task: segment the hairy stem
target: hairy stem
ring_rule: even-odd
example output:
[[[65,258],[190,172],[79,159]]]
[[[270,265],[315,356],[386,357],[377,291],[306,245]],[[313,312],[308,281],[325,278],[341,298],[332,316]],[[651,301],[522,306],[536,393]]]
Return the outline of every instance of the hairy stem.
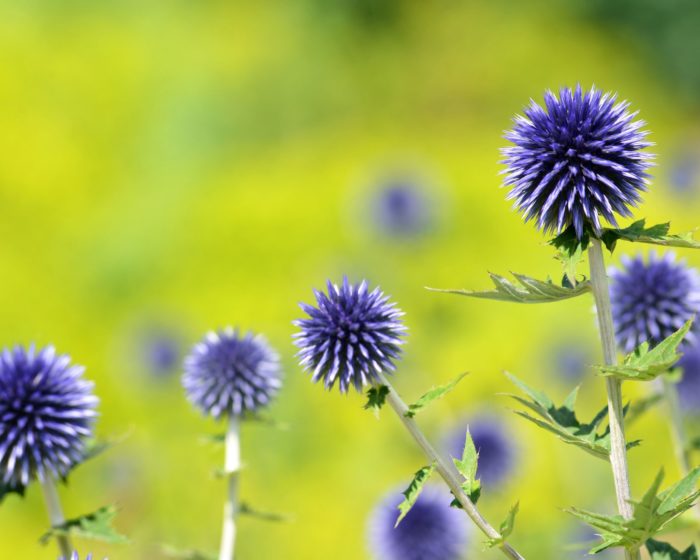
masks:
[[[65,519],[55,483],[50,474],[46,474],[41,484],[50,522],[52,528],[56,528],[61,526],[65,523]],[[73,550],[69,537],[65,535],[56,535],[56,539],[61,555],[65,560],[70,560]]]
[[[446,483],[466,513],[480,530],[490,539],[501,539],[500,533],[489,524],[480,513],[475,505],[464,492],[462,488],[462,477],[453,464],[443,459],[436,451],[421,431],[414,419],[406,416],[407,406],[384,375],[380,374],[381,383],[389,389],[386,399],[405,427],[430,461],[435,464],[437,471]],[[498,547],[506,557],[515,560],[525,560],[511,545],[504,541]]]
[[[237,508],[238,474],[241,465],[240,460],[240,448],[239,419],[231,414],[228,419],[228,424],[225,442],[225,458],[224,471],[227,482],[227,497],[224,507],[223,526],[219,560],[234,560],[236,531],[235,519]]]
[[[622,397],[622,382],[614,377],[606,377],[611,446],[610,459],[614,480],[618,510],[625,519],[630,519],[633,514],[631,498],[625,439]],[[617,353],[608,283],[601,240],[593,238],[589,250],[589,259],[592,287],[596,305],[598,322],[604,357],[606,365],[617,365]],[[638,550],[631,551],[625,550],[625,557],[629,560],[639,560],[640,554]]]

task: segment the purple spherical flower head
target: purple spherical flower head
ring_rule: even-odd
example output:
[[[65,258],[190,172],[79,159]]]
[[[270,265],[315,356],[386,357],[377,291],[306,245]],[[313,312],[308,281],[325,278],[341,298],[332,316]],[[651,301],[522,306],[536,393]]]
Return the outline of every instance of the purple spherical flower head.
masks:
[[[418,234],[424,232],[430,223],[430,213],[429,202],[424,192],[416,185],[408,181],[393,181],[384,186],[376,193],[374,203],[374,213],[377,226],[388,234],[397,236]]]
[[[689,345],[684,349],[683,354],[677,365],[682,371],[682,377],[677,386],[678,393],[681,405],[685,410],[698,412],[700,409],[700,344],[696,343],[697,344]]]
[[[452,495],[428,485],[423,490],[415,503],[409,512],[396,528],[395,524],[399,513],[397,508],[403,497],[400,490],[393,491],[382,500],[371,515],[368,528],[369,543],[373,557],[379,560],[457,560],[464,557],[469,535],[463,514],[458,509],[450,507]]]
[[[262,336],[249,333],[240,336],[238,331],[230,328],[208,333],[200,343],[196,344],[185,360],[185,371],[182,380],[188,399],[204,413],[219,419],[225,415],[240,416],[247,412],[254,412],[269,403],[281,386],[279,358]]]
[[[616,225],[616,213],[626,217],[631,216],[630,208],[637,205],[648,182],[646,170],[650,167],[652,156],[641,151],[651,144],[645,141],[646,132],[641,130],[643,122],[633,120],[637,113],[629,113],[627,102],[616,103],[615,95],[592,89],[584,94],[579,84],[576,89],[562,88],[558,97],[550,91],[545,93],[545,108],[534,102],[524,111],[525,115],[516,117],[514,128],[504,136],[516,146],[503,149],[506,178],[504,184],[511,187],[508,199],[513,199],[515,206],[524,216],[526,221],[536,220],[538,228],[546,232],[560,232],[572,224],[578,238],[583,237],[587,225],[598,235],[602,232],[601,219]]]
[[[479,455],[477,474],[484,486],[495,487],[503,483],[514,470],[517,453],[511,442],[507,428],[497,417],[489,415],[483,415],[474,418],[451,432],[447,438],[446,447],[449,454],[455,458],[461,458],[465,443],[467,427],[470,433],[476,449]]]
[[[82,461],[85,448],[85,440],[91,436],[98,400],[93,394],[93,384],[83,378],[84,367],[71,365],[69,356],[57,355],[53,346],[48,346],[37,352],[32,344],[28,349],[18,345],[11,350],[5,348],[0,357],[0,474],[3,484],[13,489],[22,489],[35,477],[42,481],[48,476],[55,478],[65,477],[74,466]]]
[[[651,252],[647,261],[640,255],[634,258],[622,257],[622,269],[610,268],[611,284],[610,288],[612,311],[618,345],[626,352],[630,352],[645,341],[654,346],[669,336],[700,311],[700,276],[696,270],[688,267],[682,262],[675,262],[673,253],[666,253],[661,259]],[[686,338],[690,343],[696,339],[695,335],[691,331]]]
[[[405,329],[400,319],[403,313],[377,288],[370,292],[366,281],[353,285],[345,277],[340,287],[328,281],[328,294],[314,290],[317,306],[301,304],[301,308],[310,317],[293,322],[301,331],[295,335],[295,343],[300,349],[297,354],[303,367],[312,373],[313,382],[323,380],[325,387],[330,390],[337,380],[341,392],[347,392],[352,384],[360,392],[364,385],[380,381],[379,373],[393,371],[395,359],[399,357]]]

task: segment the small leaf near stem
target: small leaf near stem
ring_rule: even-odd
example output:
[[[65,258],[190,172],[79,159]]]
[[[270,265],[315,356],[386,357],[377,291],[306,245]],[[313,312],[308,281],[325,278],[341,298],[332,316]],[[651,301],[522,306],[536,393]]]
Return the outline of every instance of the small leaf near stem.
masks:
[[[431,388],[431,389],[424,394],[413,404],[409,404],[407,413],[405,413],[407,417],[413,417],[424,408],[433,401],[441,398],[453,390],[456,386],[468,373],[465,372],[461,374],[447,384]]]
[[[385,403],[386,397],[389,392],[389,388],[385,385],[373,385],[366,393],[368,399],[363,408],[366,410],[372,410],[377,418],[379,415],[379,411]]]
[[[693,232],[687,232],[679,234],[669,234],[670,227],[670,223],[657,224],[646,228],[644,218],[632,224],[626,228],[619,229],[613,228],[604,228],[601,239],[612,254],[616,246],[617,241],[620,240],[650,244],[686,248],[700,248],[700,242],[693,239]]]
[[[402,493],[405,499],[399,504],[398,508],[400,513],[395,523],[396,528],[416,502],[425,484],[435,470],[435,464],[431,464],[420,469],[415,473],[408,487]]]
[[[75,536],[81,538],[100,541],[115,544],[121,544],[129,542],[129,539],[119,533],[113,528],[112,523],[117,513],[117,509],[113,506],[104,506],[93,512],[74,518],[64,521],[62,524],[54,526],[45,533],[40,539],[41,544],[45,544],[52,538]],[[72,554],[72,547],[68,552]]]
[[[453,458],[453,461],[458,471],[464,478],[462,488],[472,502],[477,503],[481,493],[481,482],[476,478],[478,466],[478,453],[469,430],[467,430],[465,443],[461,460]],[[459,503],[456,499],[452,505],[459,507]]]
[[[646,547],[651,557],[651,560],[698,560],[698,554],[695,545],[692,545],[682,552],[677,550],[670,544],[650,539],[646,543]]]

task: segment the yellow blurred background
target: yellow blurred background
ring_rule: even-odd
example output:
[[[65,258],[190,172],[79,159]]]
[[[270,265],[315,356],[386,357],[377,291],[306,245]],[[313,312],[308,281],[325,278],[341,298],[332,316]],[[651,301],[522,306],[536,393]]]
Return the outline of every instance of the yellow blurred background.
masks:
[[[61,494],[69,518],[113,502],[121,509],[115,525],[132,540],[129,546],[78,541],[80,551],[119,560],[164,558],[161,545],[216,551],[224,489],[211,472],[222,464],[222,449],[201,439],[223,429],[195,412],[182,396],[179,365],[156,375],[144,349],[153,334],[172,338],[179,359],[207,330],[228,324],[265,333],[284,358],[285,386],[270,413],[287,431],[255,423],[243,428],[242,499],[256,508],[290,514],[290,524],[240,519],[239,559],[359,560],[368,557],[365,535],[368,514],[385,491],[405,483],[425,461],[387,409],[379,420],[362,409],[364,398],[325,392],[297,367],[291,340],[299,301],[311,301],[311,289],[343,275],[383,287],[405,312],[410,332],[395,384],[407,401],[463,371],[471,372],[458,389],[418,419],[436,441],[458,420],[488,408],[505,419],[519,453],[516,469],[504,487],[482,496],[483,511],[497,524],[517,498],[521,507],[512,542],[531,559],[581,558],[563,547],[581,530],[561,509],[571,505],[614,512],[613,489],[608,467],[512,415],[506,369],[560,401],[576,382],[558,373],[553,355],[564,346],[586,352],[589,365],[600,360],[590,297],[544,306],[514,306],[428,292],[423,287],[488,288],[487,271],[559,277],[562,271],[544,237],[512,211],[498,178],[502,132],[530,98],[541,99],[544,89],[579,83],[619,92],[648,123],[658,156],[653,184],[638,215],[683,231],[700,224],[698,177],[677,177],[679,161],[698,152],[698,90],[686,63],[664,52],[688,52],[675,33],[653,35],[629,18],[634,3],[584,3],[361,0],[238,1],[30,0],[0,4],[0,343],[52,343],[86,367],[101,400],[98,435],[129,437],[108,453],[76,469]],[[13,495],[0,505],[0,559],[56,559],[55,549],[37,544],[48,524],[38,488],[31,487],[24,502]],[[397,235],[383,231],[371,206],[382,186],[396,176],[416,182],[430,202],[431,224],[421,234]],[[678,474],[658,409],[630,428],[630,437],[645,440],[630,456],[634,494],[640,495],[661,465],[672,481]],[[603,383],[587,370],[579,403],[585,420],[605,403]],[[497,558],[474,537],[473,558]],[[651,18],[661,2],[646,1],[639,10]],[[688,12],[662,12],[687,27]],[[626,397],[644,394],[646,388],[627,384]],[[626,245],[616,252],[636,252],[645,248]]]

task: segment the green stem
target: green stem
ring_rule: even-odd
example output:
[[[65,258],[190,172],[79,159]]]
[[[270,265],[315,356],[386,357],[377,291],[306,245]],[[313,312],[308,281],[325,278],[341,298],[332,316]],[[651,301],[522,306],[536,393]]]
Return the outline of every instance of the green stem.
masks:
[[[610,457],[616,493],[618,511],[626,519],[631,519],[633,514],[631,498],[625,439],[622,397],[622,384],[620,380],[613,377],[606,377],[611,448]],[[591,283],[596,305],[598,322],[604,357],[606,365],[617,365],[617,353],[607,276],[606,272],[602,245],[600,240],[593,238],[589,250],[589,261],[591,277]],[[630,560],[640,560],[639,549],[634,550],[625,550],[625,559]]]
[[[65,519],[55,483],[50,474],[46,474],[43,481],[41,481],[41,485],[51,526],[54,529],[65,525]],[[57,534],[55,537],[62,557],[66,560],[70,560],[73,550],[69,537],[66,535]]]
[[[462,477],[452,463],[443,459],[436,451],[421,431],[414,419],[406,415],[408,408],[404,402],[384,375],[380,374],[381,383],[389,389],[386,399],[401,421],[431,463],[435,464],[437,471],[446,483],[466,513],[474,523],[489,539],[498,540],[502,538],[499,532],[490,525],[462,489]],[[510,544],[504,541],[498,547],[505,556],[512,560],[525,560]]]
[[[228,419],[228,424],[225,443],[225,459],[224,472],[227,482],[227,498],[224,506],[223,525],[219,560],[234,560],[235,551],[236,529],[235,518],[237,509],[238,475],[240,468],[240,444],[239,419],[231,415]]]

